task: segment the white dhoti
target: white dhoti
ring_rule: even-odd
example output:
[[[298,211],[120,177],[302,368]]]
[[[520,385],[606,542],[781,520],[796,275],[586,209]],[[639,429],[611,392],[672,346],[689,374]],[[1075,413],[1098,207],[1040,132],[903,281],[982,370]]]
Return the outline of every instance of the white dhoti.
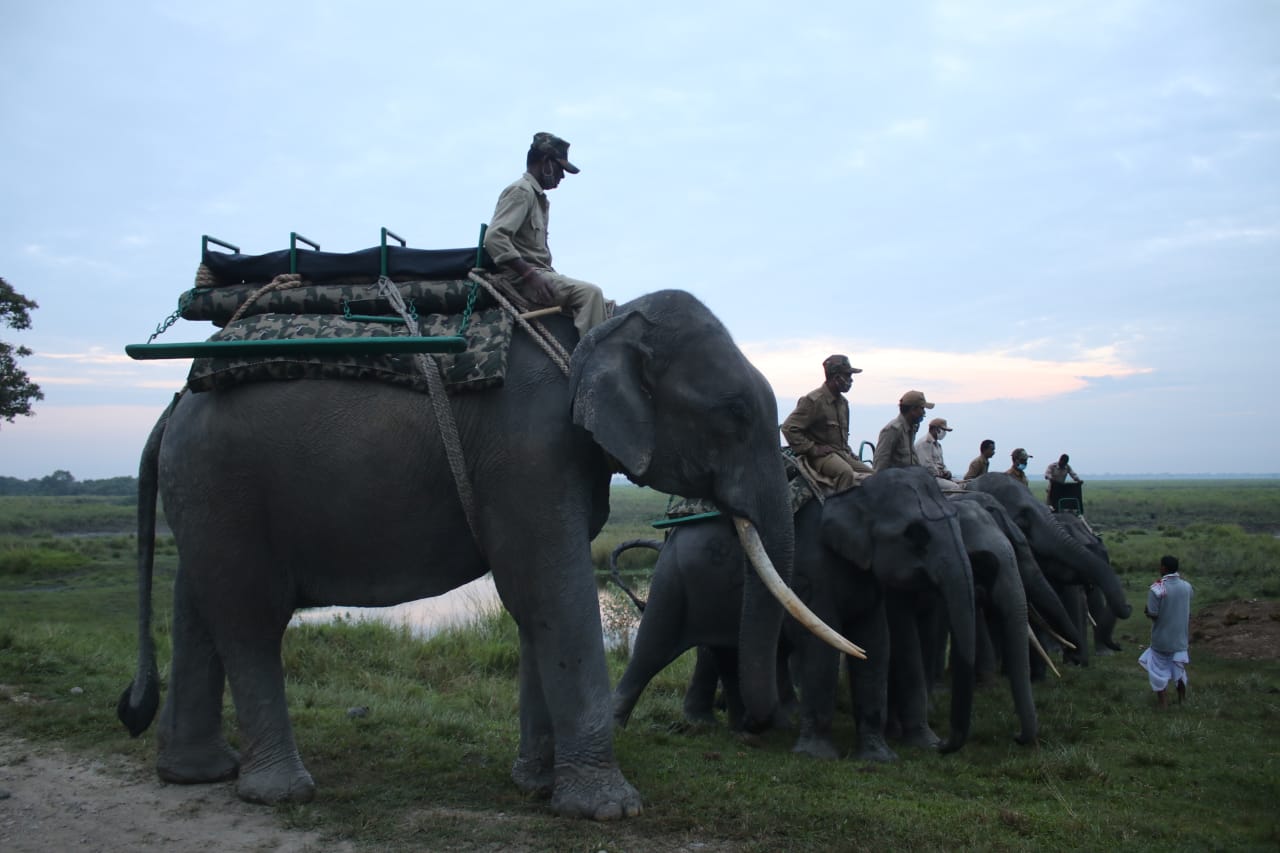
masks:
[[[1139,664],[1147,671],[1152,690],[1158,692],[1165,690],[1172,683],[1187,682],[1185,665],[1189,662],[1189,655],[1185,650],[1169,654],[1163,653],[1148,647],[1138,659]]]

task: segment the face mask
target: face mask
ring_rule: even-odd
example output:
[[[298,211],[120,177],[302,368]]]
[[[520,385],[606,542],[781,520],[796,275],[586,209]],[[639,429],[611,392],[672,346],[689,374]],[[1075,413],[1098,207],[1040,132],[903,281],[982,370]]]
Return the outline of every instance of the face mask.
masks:
[[[1017,464],[1017,470],[1021,471],[1025,471],[1027,466],[1027,462],[1022,462]]]

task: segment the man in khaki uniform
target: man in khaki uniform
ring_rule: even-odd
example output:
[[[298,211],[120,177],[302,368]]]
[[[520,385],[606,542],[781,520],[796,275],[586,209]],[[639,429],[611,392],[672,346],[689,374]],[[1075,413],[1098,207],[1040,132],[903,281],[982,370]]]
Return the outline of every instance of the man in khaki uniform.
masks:
[[[803,460],[820,481],[838,491],[850,488],[862,477],[871,473],[871,468],[855,457],[848,442],[849,424],[849,406],[844,394],[852,387],[852,375],[863,371],[852,366],[846,355],[834,354],[823,361],[826,379],[823,385],[800,398],[795,409],[781,425],[781,431],[794,454]]]
[[[966,473],[964,480],[972,480],[989,472],[989,463],[995,452],[995,440],[987,439],[981,442],[979,455],[972,460]]]
[[[912,390],[905,393],[900,399],[898,416],[883,427],[877,440],[873,464],[876,471],[892,468],[919,465],[920,461],[914,447],[915,436],[927,409],[934,409],[934,404],[927,401],[923,392]]]
[[[1024,448],[1017,448],[1011,452],[1012,467],[1005,473],[1029,488],[1029,484],[1025,472],[1029,458],[1033,458]]]
[[[547,241],[549,208],[546,192],[558,186],[566,173],[578,174],[580,170],[567,159],[569,143],[549,133],[536,133],[526,157],[527,171],[517,180],[504,189],[497,203],[493,218],[485,233],[484,248],[500,270],[501,277],[534,305],[567,307],[571,310],[580,336],[606,319],[606,303],[600,288],[593,284],[564,276],[554,271]]]
[[[921,465],[933,475],[942,491],[958,491],[964,488],[955,482],[952,473],[946,465],[941,444],[947,433],[952,431],[945,418],[933,418],[929,423],[926,437],[915,443],[914,448]]]

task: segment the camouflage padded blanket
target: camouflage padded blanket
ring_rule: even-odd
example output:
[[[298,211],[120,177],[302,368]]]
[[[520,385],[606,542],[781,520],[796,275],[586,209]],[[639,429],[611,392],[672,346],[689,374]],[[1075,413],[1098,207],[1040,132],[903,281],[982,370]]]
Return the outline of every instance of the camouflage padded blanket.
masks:
[[[306,379],[373,379],[428,394],[428,384],[413,353],[387,353],[314,356],[206,357],[194,359],[188,377],[188,388],[197,392],[225,388],[248,382]],[[470,345],[464,353],[432,353],[449,393],[492,387],[503,384],[512,332],[512,318],[498,307],[473,312],[465,335]],[[250,313],[212,335],[211,341],[269,340],[295,338],[334,338],[408,336],[406,325],[348,319],[340,313]],[[450,336],[458,334],[462,315],[430,313],[417,317],[421,336]],[[286,295],[314,288],[302,287],[266,295]]]
[[[374,283],[349,283],[309,284],[265,293],[248,306],[245,315],[272,313],[285,314],[343,314],[345,304],[355,314],[392,315],[393,311],[385,298],[378,295],[378,284]],[[223,327],[254,292],[262,288],[262,284],[234,284],[215,287],[198,287],[184,293],[178,302],[181,318],[193,321],[208,321]],[[395,284],[406,304],[414,306],[419,315],[463,313],[472,285],[468,279],[444,281],[408,281]],[[485,290],[479,290],[475,306],[476,310],[493,306],[493,299]]]

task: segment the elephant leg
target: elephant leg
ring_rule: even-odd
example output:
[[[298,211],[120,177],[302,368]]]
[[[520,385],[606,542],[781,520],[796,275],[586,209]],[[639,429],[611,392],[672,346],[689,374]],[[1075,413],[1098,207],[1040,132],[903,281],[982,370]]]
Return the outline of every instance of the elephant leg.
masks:
[[[720,681],[721,670],[711,649],[705,646],[698,646],[694,670],[685,694],[683,706],[684,718],[691,723],[701,725],[711,725],[715,723],[714,707],[716,691]]]
[[[1075,650],[1065,650],[1062,657],[1065,662],[1080,666],[1089,666],[1089,646],[1087,639],[1091,633],[1088,629],[1088,609],[1085,599],[1085,591],[1081,585],[1071,584],[1062,588],[1060,592],[1066,610],[1082,641]]]
[[[729,725],[731,731],[740,732],[748,730],[746,709],[741,693],[741,684],[739,672],[739,656],[737,648],[713,647],[712,652],[716,668],[720,675],[720,680],[723,686],[723,693]],[[751,730],[759,730],[760,726],[755,724]]]
[[[888,696],[887,691],[889,633],[883,607],[876,607],[870,614],[861,630],[850,635],[853,641],[867,650],[868,659],[864,661],[849,657],[845,657],[857,734],[857,744],[853,757],[858,760],[882,762],[897,761],[898,757],[886,742],[885,735]]]
[[[555,772],[555,742],[553,726],[542,692],[541,681],[530,643],[521,628],[520,633],[521,651],[519,669],[520,742],[511,775],[518,788],[526,794],[546,798],[551,796],[554,786]]]
[[[654,677],[683,653],[688,647],[684,640],[685,634],[686,609],[683,590],[671,573],[655,569],[648,604],[638,627],[629,662],[613,693],[612,710],[614,723],[622,728],[626,726],[643,691]],[[714,698],[715,682],[713,677],[709,688]],[[709,665],[714,668],[715,661],[713,657]]]
[[[820,759],[839,759],[839,753],[832,738],[832,726],[835,710],[839,671],[839,652],[813,637],[795,634],[801,686],[800,732],[792,751]]]
[[[314,797],[315,783],[303,764],[297,749],[287,707],[281,651],[281,642],[288,618],[276,622],[270,614],[262,616],[261,629],[226,638],[218,644],[224,659],[235,663],[228,666],[228,678],[236,709],[242,741],[242,760],[237,788],[237,795],[247,801],[267,804],[308,802]]]
[[[219,782],[234,778],[239,771],[239,757],[224,738],[222,730],[222,713],[225,678],[222,662],[214,646],[212,636],[190,600],[185,573],[180,571],[175,584],[175,598],[172,631],[173,654],[166,701],[160,716],[157,733],[158,749],[157,774],[166,782],[184,784]]]
[[[928,691],[914,597],[891,594],[886,597],[890,636],[890,703],[896,710],[901,729],[901,741],[907,745],[934,748],[943,742],[930,727],[928,721]]]
[[[512,777],[523,789],[543,790],[549,740],[553,745],[554,778],[551,797],[551,808],[560,815],[605,820],[637,815],[642,811],[640,795],[621,774],[613,750],[613,722],[597,595],[584,528],[581,542],[572,537],[530,554],[527,542],[511,537],[493,548],[491,563],[499,594],[519,627],[521,642],[521,741]],[[548,518],[544,529],[557,529]]]

